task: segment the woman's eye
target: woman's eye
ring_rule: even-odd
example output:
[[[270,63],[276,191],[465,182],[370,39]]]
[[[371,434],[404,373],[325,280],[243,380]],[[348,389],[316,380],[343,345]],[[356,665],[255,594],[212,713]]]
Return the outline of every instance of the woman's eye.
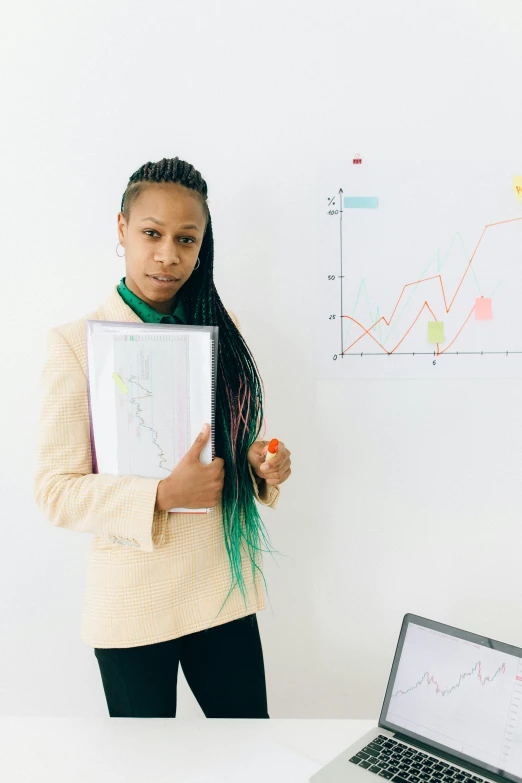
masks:
[[[144,233],[148,236],[150,236],[152,234],[157,234],[159,233],[155,230],[149,229],[151,230],[145,230]],[[191,240],[189,241],[193,243],[195,241],[193,238],[187,237],[183,237],[180,239],[186,239]],[[184,244],[186,243],[184,242],[183,242]]]

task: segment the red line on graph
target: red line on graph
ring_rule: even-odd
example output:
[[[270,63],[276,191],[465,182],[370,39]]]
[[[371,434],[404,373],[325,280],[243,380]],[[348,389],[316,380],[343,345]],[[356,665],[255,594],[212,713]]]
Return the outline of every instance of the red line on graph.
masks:
[[[493,682],[500,673],[506,674],[506,665],[504,662],[492,676],[484,676],[482,672],[482,664],[479,660],[473,667],[471,671],[460,674],[458,681],[452,686],[448,688],[442,688],[434,676],[427,671],[416,684],[405,690],[399,690],[394,693],[393,696],[405,695],[417,689],[425,683],[429,686],[435,684],[435,692],[445,696],[450,694],[459,688],[461,683],[466,677],[471,677],[476,671],[479,682],[483,686],[488,682]]]
[[[405,284],[389,319],[383,316],[367,329],[354,318],[347,315],[342,315],[342,317],[352,321],[363,330],[363,333],[342,352],[347,352],[363,338],[367,335],[373,339],[385,353],[393,354],[401,344],[413,328],[425,308],[429,310],[436,322],[438,320],[434,314],[427,300],[425,301],[416,317],[401,339],[391,351],[387,349],[370,333],[382,320],[389,327],[405,292],[408,287],[433,280],[438,279],[441,287],[446,313],[449,313],[459,291],[470,268],[477,251],[488,228],[517,221],[522,220],[522,216],[486,225],[484,228],[456,290],[449,304],[447,302],[446,294],[441,274],[426,278]],[[474,310],[474,306],[450,344],[445,347],[441,352],[439,349],[439,344],[437,344],[437,355],[442,354],[449,349],[458,337],[466,325]]]

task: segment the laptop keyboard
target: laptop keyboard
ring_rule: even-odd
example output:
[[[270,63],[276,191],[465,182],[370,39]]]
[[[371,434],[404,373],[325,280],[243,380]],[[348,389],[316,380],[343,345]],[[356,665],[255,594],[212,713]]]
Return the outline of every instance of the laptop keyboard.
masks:
[[[417,750],[410,746],[383,735],[379,735],[349,760],[351,762],[386,779],[399,783],[485,783],[484,778],[468,773],[457,767]]]

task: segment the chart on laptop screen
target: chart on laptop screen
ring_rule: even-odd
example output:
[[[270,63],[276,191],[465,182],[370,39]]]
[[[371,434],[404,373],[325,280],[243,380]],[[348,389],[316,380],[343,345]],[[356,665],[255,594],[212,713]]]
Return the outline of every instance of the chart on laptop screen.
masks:
[[[484,646],[421,626],[409,623],[386,717],[388,722],[459,752],[518,776],[522,776],[522,659]]]

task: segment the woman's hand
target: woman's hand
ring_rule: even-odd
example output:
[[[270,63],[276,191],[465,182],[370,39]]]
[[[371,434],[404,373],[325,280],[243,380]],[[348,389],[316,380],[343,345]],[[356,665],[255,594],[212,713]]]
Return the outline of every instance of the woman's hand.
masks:
[[[291,463],[290,456],[291,452],[287,449],[282,441],[279,441],[278,449],[274,457],[265,463],[266,454],[268,449],[269,441],[263,441],[259,440],[254,442],[251,446],[248,452],[248,461],[257,477],[265,479],[267,484],[272,485],[278,485],[287,480],[291,473]]]
[[[166,479],[161,480],[158,486],[155,510],[168,510],[174,507],[191,508],[211,508],[217,506],[221,498],[224,481],[224,462],[222,458],[215,457],[211,463],[206,465],[201,462],[200,455],[210,436],[210,424],[205,424],[203,428],[186,454]]]

